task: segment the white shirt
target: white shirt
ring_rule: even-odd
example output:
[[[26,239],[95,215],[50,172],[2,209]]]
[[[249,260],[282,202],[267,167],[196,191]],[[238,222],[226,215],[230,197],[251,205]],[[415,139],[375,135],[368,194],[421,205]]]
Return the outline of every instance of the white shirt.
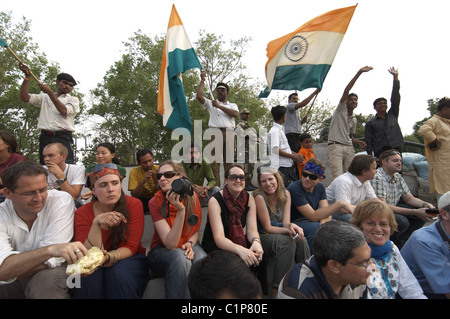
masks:
[[[289,158],[281,156],[277,153],[274,153],[272,149],[273,147],[277,147],[281,150],[288,153],[292,153],[287,139],[284,131],[284,127],[278,123],[274,122],[272,127],[269,132],[267,136],[267,140],[269,151],[268,149],[270,155],[271,167],[278,169],[280,167],[292,167],[294,164],[293,160]]]
[[[337,142],[341,144],[346,145],[353,146],[352,141],[350,137],[350,133],[354,134],[356,132],[357,120],[354,114],[349,117],[348,113],[346,101],[340,104],[339,103],[333,114],[329,129],[328,142]]]
[[[25,222],[18,216],[14,209],[12,201],[8,199],[0,205],[0,266],[9,255],[17,254],[56,244],[71,242],[74,231],[74,219],[75,205],[73,200],[69,193],[54,190],[49,190],[46,202],[43,208],[39,213],[30,230]],[[64,258],[60,257],[54,257],[44,262],[51,268],[59,266],[64,262]],[[0,282],[0,284],[8,283],[16,279],[6,282]]]
[[[30,99],[27,103],[40,108],[40,114],[38,120],[37,128],[38,132],[42,130],[58,131],[62,131],[62,130],[74,132],[75,131],[74,120],[75,116],[80,112],[79,102],[78,98],[67,94],[62,94],[57,98],[67,107],[67,115],[65,116],[60,113],[55,106],[48,95],[44,93],[39,94],[30,94]]]
[[[205,98],[205,102],[203,105],[209,113],[209,119],[208,126],[216,128],[235,128],[235,118],[231,117],[227,114],[218,108],[212,105],[212,100]],[[229,109],[239,112],[239,110],[236,104],[228,102],[224,103],[217,101],[220,105]]]
[[[86,181],[85,167],[72,164],[66,164],[66,169],[65,167],[64,173],[67,179],[67,182],[71,185],[85,185]],[[48,184],[49,188],[57,188],[59,185],[56,183],[57,179],[55,175],[49,172],[47,179]],[[81,191],[80,194],[77,200],[80,200],[81,196]],[[43,166],[47,169],[48,169],[45,165]]]
[[[339,176],[326,188],[327,198],[329,204],[342,200],[347,202],[352,205],[356,205],[362,201],[366,199],[373,199],[377,197],[369,181],[366,181],[362,184],[357,177],[349,172],[345,172],[345,173]]]

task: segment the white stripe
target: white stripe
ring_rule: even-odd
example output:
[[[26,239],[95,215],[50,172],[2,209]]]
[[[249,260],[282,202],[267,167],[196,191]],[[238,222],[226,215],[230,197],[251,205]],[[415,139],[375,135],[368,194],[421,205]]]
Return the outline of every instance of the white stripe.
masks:
[[[167,52],[171,52],[175,50],[176,49],[187,50],[192,48],[192,45],[188,37],[184,27],[183,25],[177,25],[168,29],[166,38],[167,44],[166,43]]]
[[[314,64],[327,64],[331,65],[342,41],[344,34],[335,32],[325,31],[315,31],[311,32],[301,32],[297,34],[305,38],[308,43],[308,48],[306,54],[301,60],[297,62],[289,60],[285,55],[285,49],[289,41],[282,47],[268,65],[266,72],[266,77],[270,85],[271,85],[277,67],[287,65]]]

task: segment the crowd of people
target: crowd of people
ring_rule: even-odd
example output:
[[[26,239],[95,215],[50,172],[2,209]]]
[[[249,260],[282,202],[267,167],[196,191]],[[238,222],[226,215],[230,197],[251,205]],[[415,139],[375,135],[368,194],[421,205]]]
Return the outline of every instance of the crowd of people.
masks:
[[[359,97],[350,91],[358,78],[372,67],[362,67],[346,87],[332,118],[328,146],[331,184],[324,187],[325,165],[314,155],[311,136],[301,132],[301,126],[308,118],[300,119],[298,110],[306,105],[318,94],[319,89],[299,103],[297,94],[290,95],[287,107],[279,105],[272,108],[273,126],[267,136],[270,163],[251,163],[247,153],[245,166],[225,158],[226,144],[234,144],[233,131],[237,135],[248,130],[249,109],[239,110],[236,104],[228,101],[229,86],[219,82],[216,87],[217,101],[203,97],[205,74],[202,70],[197,99],[210,114],[209,126],[223,133],[224,179],[220,178],[220,162],[209,163],[200,157],[201,147],[193,143],[190,147],[190,162],[165,161],[158,164],[151,149],[140,149],[136,155],[138,166],[130,170],[127,196],[122,183],[127,172],[117,159],[114,145],[105,141],[95,148],[96,162],[84,167],[73,163],[72,137],[73,119],[79,108],[77,99],[69,95],[76,81],[68,74],[57,75],[57,93],[40,84],[41,94],[28,94],[30,69],[21,64],[25,77],[20,94],[20,100],[41,108],[38,127],[40,131],[40,163],[29,161],[20,154],[13,134],[0,131],[0,298],[141,299],[152,278],[164,277],[165,298],[263,298],[326,298],[417,299],[450,297],[450,193],[449,180],[440,166],[449,147],[450,99],[443,98],[438,105],[438,113],[419,130],[425,139],[430,158],[430,183],[438,195],[437,207],[412,195],[401,174],[403,138],[398,123],[400,99],[399,71],[390,67],[389,72],[393,75],[392,106],[387,112],[387,100],[381,97],[373,102],[377,114],[366,126],[366,142],[354,138],[356,119],[353,113]],[[69,287],[66,267],[82,259],[93,246],[103,250],[104,258],[100,265],[81,277],[77,285]],[[149,251],[142,245],[145,214],[150,215],[154,228]],[[355,155],[353,143],[367,150],[367,155]],[[245,146],[250,147],[249,138],[260,139],[255,135],[250,135]],[[257,185],[251,184],[255,169]],[[236,127],[235,120],[240,114],[241,120]]]

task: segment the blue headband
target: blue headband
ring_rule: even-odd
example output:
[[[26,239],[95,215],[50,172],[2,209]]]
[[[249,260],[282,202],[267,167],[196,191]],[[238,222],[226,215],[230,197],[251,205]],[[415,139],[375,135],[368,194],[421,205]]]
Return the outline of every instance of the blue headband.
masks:
[[[321,177],[325,178],[324,171],[321,167],[316,164],[307,162],[304,166],[303,169],[314,173]]]

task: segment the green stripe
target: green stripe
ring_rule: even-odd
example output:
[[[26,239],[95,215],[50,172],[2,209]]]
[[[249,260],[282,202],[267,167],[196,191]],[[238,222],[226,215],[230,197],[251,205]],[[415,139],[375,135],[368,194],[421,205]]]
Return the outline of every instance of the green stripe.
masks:
[[[308,88],[317,88],[321,89],[326,76],[332,65],[326,64],[315,65],[309,64],[299,64],[301,65],[277,66],[271,89],[288,90],[297,90],[301,91]]]
[[[7,47],[8,46],[4,40],[0,38],[0,46],[3,47]]]

